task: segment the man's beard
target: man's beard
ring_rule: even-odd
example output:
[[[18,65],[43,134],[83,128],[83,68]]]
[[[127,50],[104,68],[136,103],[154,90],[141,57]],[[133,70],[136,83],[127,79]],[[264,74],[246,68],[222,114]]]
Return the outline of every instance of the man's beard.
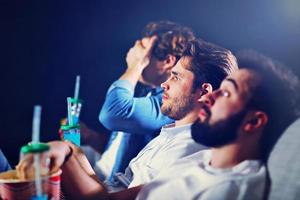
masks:
[[[173,101],[166,105],[162,104],[161,108],[161,112],[171,118],[175,120],[179,120],[183,118],[190,112],[194,109],[194,94],[190,94],[190,95],[178,98],[174,98]]]
[[[208,147],[218,147],[223,146],[227,144],[229,144],[236,140],[238,136],[238,131],[246,114],[246,110],[245,109],[231,116],[212,125],[209,125],[209,119],[205,120],[205,122],[201,122],[197,121],[192,125],[192,131],[191,129],[192,138],[198,143],[204,145]]]

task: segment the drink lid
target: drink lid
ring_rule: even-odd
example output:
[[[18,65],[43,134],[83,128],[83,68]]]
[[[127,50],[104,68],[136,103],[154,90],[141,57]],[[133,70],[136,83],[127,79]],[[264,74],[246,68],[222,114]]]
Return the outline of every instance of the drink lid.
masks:
[[[84,102],[80,99],[75,98],[71,98],[71,101],[70,102],[75,104]]]
[[[47,151],[51,148],[50,147],[48,144],[44,143],[29,143],[28,145],[22,146],[21,151],[21,153],[25,154],[30,153],[39,153]]]
[[[80,129],[80,125],[78,124],[74,124],[76,125],[62,125],[61,128],[64,132],[65,131],[72,129]]]

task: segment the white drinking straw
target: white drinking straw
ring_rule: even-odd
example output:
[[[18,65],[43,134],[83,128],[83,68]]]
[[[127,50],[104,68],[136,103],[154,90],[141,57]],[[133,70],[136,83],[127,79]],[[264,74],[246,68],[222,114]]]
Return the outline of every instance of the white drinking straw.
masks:
[[[40,105],[36,105],[35,107],[34,105],[33,121],[32,128],[32,143],[37,143],[39,142],[40,134],[40,127],[41,111],[41,107]]]
[[[40,127],[41,111],[41,107],[40,105],[35,105],[37,106],[34,106],[33,122],[32,135],[32,143],[36,144],[39,143],[40,139]],[[41,171],[40,166],[40,154],[38,153],[34,153],[34,159],[35,177],[35,182],[37,198],[42,196],[42,187],[40,171]]]
[[[41,177],[40,160],[40,155],[39,153],[35,153],[34,155],[34,159],[35,175],[35,179],[36,193],[37,197],[41,197],[42,195],[42,182]]]
[[[80,77],[78,74],[76,77],[75,89],[74,94],[74,99],[78,99],[79,95],[80,83]]]
[[[73,124],[72,114],[71,103],[71,97],[67,97],[67,104],[68,118],[68,124],[72,126]]]

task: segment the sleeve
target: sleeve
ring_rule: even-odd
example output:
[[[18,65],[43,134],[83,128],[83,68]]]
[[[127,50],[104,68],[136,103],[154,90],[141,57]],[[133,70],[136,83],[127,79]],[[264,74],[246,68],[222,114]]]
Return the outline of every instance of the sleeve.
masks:
[[[0,149],[0,172],[3,172],[11,169],[11,168],[6,158]]]
[[[134,133],[145,134],[154,133],[158,130],[164,125],[172,122],[173,120],[164,115],[160,112],[161,98],[162,93],[155,96],[145,97],[134,97],[134,88],[128,81],[124,80],[117,80],[112,84],[107,93],[105,101],[99,115],[99,119],[102,124],[108,129],[114,131],[120,131]]]

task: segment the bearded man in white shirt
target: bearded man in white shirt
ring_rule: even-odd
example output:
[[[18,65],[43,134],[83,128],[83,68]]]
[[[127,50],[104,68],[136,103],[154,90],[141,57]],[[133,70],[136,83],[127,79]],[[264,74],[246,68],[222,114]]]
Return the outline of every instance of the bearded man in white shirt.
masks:
[[[219,89],[210,94],[205,95],[201,100],[206,102],[199,114],[199,121],[192,126],[192,136],[195,141],[212,148],[209,150],[200,151],[173,164],[170,170],[166,170],[150,183],[144,186],[136,199],[231,199],[263,199],[267,187],[266,170],[264,162],[276,140],[287,126],[297,117],[297,103],[299,87],[299,79],[289,71],[277,65],[271,60],[254,52],[244,52],[237,56],[240,70],[234,73],[223,81]],[[285,96],[285,104],[282,103],[282,96]]]

